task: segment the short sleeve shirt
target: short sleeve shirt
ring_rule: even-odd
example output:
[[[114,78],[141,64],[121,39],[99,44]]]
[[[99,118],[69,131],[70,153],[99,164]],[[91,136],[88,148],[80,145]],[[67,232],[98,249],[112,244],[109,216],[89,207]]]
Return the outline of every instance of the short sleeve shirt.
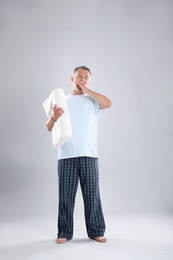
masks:
[[[69,95],[65,98],[67,98],[67,103],[70,116],[71,123],[72,129],[72,137],[58,149],[58,159],[72,158],[77,157],[85,156],[98,158],[97,135],[97,125],[98,119],[101,113],[105,109],[100,109],[98,103],[89,96],[85,94],[82,95]]]

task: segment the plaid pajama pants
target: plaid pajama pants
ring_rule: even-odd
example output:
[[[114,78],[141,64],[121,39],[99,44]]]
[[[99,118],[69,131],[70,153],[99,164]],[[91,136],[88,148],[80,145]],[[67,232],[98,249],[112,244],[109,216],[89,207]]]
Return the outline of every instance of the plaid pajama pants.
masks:
[[[73,235],[73,217],[75,201],[76,191],[77,193],[78,182],[80,181],[81,188],[84,204],[84,208],[86,228],[88,237],[92,238],[96,237],[103,236],[105,231],[105,223],[101,204],[99,188],[99,174],[98,159],[90,157],[77,157],[75,158],[62,159],[58,161],[58,172],[59,194],[59,200],[58,223],[58,231],[57,238],[63,238],[72,239]]]

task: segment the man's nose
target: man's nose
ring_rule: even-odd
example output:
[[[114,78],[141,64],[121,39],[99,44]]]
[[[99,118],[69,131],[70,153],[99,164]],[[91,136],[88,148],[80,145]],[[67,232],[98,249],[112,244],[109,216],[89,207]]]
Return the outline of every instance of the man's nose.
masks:
[[[82,83],[84,80],[84,78],[81,77],[80,80]]]

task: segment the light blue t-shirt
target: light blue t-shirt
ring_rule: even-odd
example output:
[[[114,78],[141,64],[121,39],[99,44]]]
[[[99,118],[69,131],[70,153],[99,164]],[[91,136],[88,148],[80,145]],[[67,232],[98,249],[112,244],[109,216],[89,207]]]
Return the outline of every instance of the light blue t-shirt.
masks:
[[[85,94],[82,95],[69,95],[65,98],[67,98],[67,103],[70,116],[71,123],[72,129],[72,137],[58,149],[58,159],[72,158],[75,157],[85,156],[98,158],[97,137],[97,123],[100,113],[105,109],[99,109],[99,104],[92,99],[92,98]]]

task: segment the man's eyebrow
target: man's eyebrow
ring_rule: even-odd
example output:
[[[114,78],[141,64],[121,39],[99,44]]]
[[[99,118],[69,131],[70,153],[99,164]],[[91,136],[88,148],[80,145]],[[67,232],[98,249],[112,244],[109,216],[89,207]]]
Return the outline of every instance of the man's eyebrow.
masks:
[[[80,74],[79,72],[78,75],[86,78],[89,78],[89,76]]]

